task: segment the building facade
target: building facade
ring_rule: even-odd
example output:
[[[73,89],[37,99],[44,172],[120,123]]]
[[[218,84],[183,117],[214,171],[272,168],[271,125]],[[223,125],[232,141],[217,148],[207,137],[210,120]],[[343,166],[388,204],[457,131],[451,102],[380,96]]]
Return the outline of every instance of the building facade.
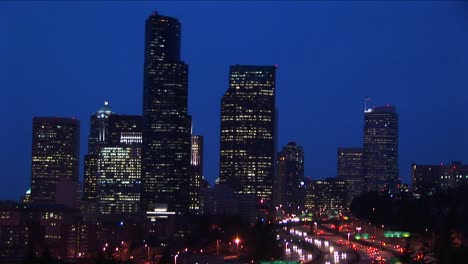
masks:
[[[363,164],[363,148],[339,148],[337,151],[337,177],[341,180],[347,181],[348,187],[348,200],[349,205],[352,201],[352,199],[360,195],[364,189],[364,185]]]
[[[88,202],[86,210],[90,209],[97,211],[100,215],[119,214],[130,214],[139,212],[141,187],[141,163],[142,141],[142,120],[141,116],[131,115],[122,115],[112,112],[109,103],[105,102],[103,107],[91,115],[91,122],[89,138],[89,152],[85,157],[85,172],[84,183],[85,181],[83,201]]]
[[[347,184],[345,181],[335,178],[328,178],[325,180],[317,180],[309,182],[309,186],[307,186],[307,191],[308,207],[309,211],[321,219],[339,217],[342,213],[347,211]]]
[[[188,114],[188,65],[180,60],[181,25],[177,19],[153,13],[146,21],[145,39],[143,110],[143,140],[142,165],[142,210],[151,211],[157,203],[167,203],[169,210],[184,213],[189,212],[190,202],[190,187],[191,171],[190,167],[191,151],[191,118]]]
[[[375,190],[379,191],[390,190],[395,190],[399,181],[398,158],[398,115],[394,106],[386,105],[386,106],[370,108],[365,110],[364,115],[364,149],[363,158],[365,183],[368,190]]]
[[[450,164],[428,165],[418,164],[412,164],[412,191],[414,196],[417,197],[434,195],[435,193],[443,190],[447,190],[452,188],[456,188],[461,185],[468,183],[468,165],[463,164],[460,162],[453,162]]]
[[[238,193],[255,195],[258,200],[270,203],[272,199],[273,178],[275,161],[276,119],[275,93],[276,87],[276,66],[246,66],[236,65],[230,67],[229,86],[221,101],[221,132],[220,155],[220,168],[219,183],[228,184]]]
[[[286,213],[296,213],[304,210],[305,194],[302,187],[304,184],[304,152],[302,147],[297,145],[295,142],[289,142],[278,154],[276,162],[276,173],[274,181],[274,187],[273,194],[275,206],[280,206]]]
[[[192,171],[190,183],[190,190],[191,188],[190,199],[191,202],[190,207],[190,211],[197,214],[200,213],[200,189],[203,184],[203,136],[197,135],[192,135],[191,140],[191,163],[190,161]]]
[[[139,212],[141,185],[141,146],[122,146],[118,147],[104,147],[99,153],[97,161],[97,197],[98,211],[100,215],[108,215],[133,214]]]
[[[78,120],[74,118],[50,117],[33,117],[32,161],[31,180],[31,198],[33,202],[55,203],[56,199],[56,185],[62,180],[70,180],[78,183],[79,167],[79,146],[80,124]]]

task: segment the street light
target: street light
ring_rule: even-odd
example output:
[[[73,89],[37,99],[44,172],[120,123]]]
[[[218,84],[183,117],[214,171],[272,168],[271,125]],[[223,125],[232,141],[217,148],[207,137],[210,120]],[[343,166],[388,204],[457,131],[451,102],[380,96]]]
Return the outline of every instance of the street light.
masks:
[[[239,244],[241,241],[238,236],[237,236],[235,240],[233,241],[237,244],[236,245],[237,254],[239,254]]]
[[[147,259],[149,259],[149,256],[150,248],[146,243],[145,246],[147,249]]]
[[[177,257],[180,255],[176,254],[174,257],[174,264],[178,263],[177,262]]]

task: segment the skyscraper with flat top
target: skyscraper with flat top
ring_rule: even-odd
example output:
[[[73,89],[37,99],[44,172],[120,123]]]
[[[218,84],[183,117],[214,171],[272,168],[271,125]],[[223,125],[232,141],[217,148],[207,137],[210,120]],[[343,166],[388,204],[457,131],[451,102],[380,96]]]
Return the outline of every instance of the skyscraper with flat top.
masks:
[[[33,202],[38,202],[55,203],[56,199],[56,185],[62,180],[69,180],[74,182],[78,182],[79,168],[79,145],[80,125],[78,120],[74,118],[50,117],[33,117],[32,161],[31,176],[31,198]]]
[[[338,148],[337,153],[337,176],[341,181],[346,181],[348,188],[348,192],[347,203],[350,204],[354,198],[358,196],[362,193],[364,184],[363,165],[363,148]]]
[[[282,205],[282,208],[288,213],[296,213],[304,210],[305,193],[302,192],[301,188],[304,184],[304,152],[302,147],[292,141],[282,148],[278,155],[276,163],[277,167],[274,183],[274,205],[278,206]]]
[[[398,161],[398,115],[394,106],[386,105],[386,106],[370,108],[365,110],[364,115],[364,149],[363,157],[365,182],[368,190],[376,190],[380,191],[389,190],[395,190],[399,180]]]
[[[254,194],[259,201],[271,202],[272,197],[273,179],[275,159],[276,117],[275,93],[276,85],[276,66],[249,66],[235,65],[230,67],[229,86],[221,101],[221,133],[220,156],[220,183],[229,184],[237,193]]]
[[[190,168],[191,146],[191,117],[187,114],[188,100],[188,65],[180,60],[180,49],[181,27],[178,20],[170,17],[160,15],[155,12],[146,20],[145,39],[143,108],[143,140],[142,163],[142,210],[153,210],[156,203],[166,203],[169,210],[184,213],[189,211],[190,203],[190,182],[191,172]]]

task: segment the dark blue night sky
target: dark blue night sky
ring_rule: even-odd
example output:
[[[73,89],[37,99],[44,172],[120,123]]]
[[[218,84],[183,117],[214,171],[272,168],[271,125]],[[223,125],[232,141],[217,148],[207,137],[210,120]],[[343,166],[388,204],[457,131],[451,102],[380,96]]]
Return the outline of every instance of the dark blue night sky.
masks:
[[[182,58],[190,66],[189,87],[189,110],[193,117],[194,133],[205,135],[205,176],[212,184],[218,175],[220,100],[228,86],[228,71],[231,64],[277,65],[277,104],[279,112],[279,148],[292,139],[304,147],[306,157],[305,174],[315,179],[336,176],[336,152],[338,147],[360,147],[362,143],[364,96],[370,96],[374,105],[392,104],[396,106],[400,119],[400,173],[405,183],[410,181],[410,163],[438,163],[458,160],[468,164],[468,5],[462,1],[448,2],[439,1],[351,2],[342,1],[330,2],[308,1],[286,2],[181,2],[83,2],[0,2],[0,104],[1,142],[0,199],[16,199],[28,189],[30,182],[32,116],[59,116],[76,117],[81,120],[81,153],[86,153],[90,114],[99,108],[104,100],[109,100],[115,112],[125,114],[142,114],[144,20],[155,10],[179,19],[182,25]]]

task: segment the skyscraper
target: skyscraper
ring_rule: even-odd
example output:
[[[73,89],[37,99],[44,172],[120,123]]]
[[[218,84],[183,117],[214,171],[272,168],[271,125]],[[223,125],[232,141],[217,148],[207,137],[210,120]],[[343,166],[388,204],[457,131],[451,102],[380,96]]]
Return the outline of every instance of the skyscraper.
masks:
[[[273,177],[275,160],[276,119],[275,110],[276,66],[246,66],[236,65],[230,67],[229,86],[221,101],[221,133],[220,156],[220,183],[229,184],[235,192],[256,195],[257,199],[270,202],[272,198]]]
[[[90,131],[88,139],[88,153],[84,157],[84,184],[83,199],[84,201],[95,202],[97,197],[97,160],[100,149],[110,145],[109,135],[110,133],[110,122],[109,117],[114,114],[111,109],[109,102],[105,101],[103,106],[96,112],[91,115],[90,122]]]
[[[125,145],[114,147],[104,147],[99,153],[97,161],[97,194],[98,212],[101,214],[123,214],[136,213],[139,211],[141,186],[141,143]]]
[[[91,115],[91,122],[89,138],[89,153],[85,157],[85,183],[83,200],[93,202],[100,214],[113,214],[134,213],[138,212],[139,208],[141,187],[141,155],[142,133],[142,120],[141,116],[129,115],[122,115],[112,112],[109,103],[105,102],[103,107]],[[88,207],[93,205],[88,203]]]
[[[277,167],[274,183],[273,198],[274,196],[274,205],[277,206],[282,205],[282,208],[288,213],[295,213],[304,209],[305,195],[301,189],[301,182],[304,186],[304,152],[302,147],[297,145],[295,142],[289,142],[278,154],[276,163]]]
[[[188,212],[190,205],[190,182],[191,172],[190,168],[191,146],[191,117],[187,114],[188,98],[188,65],[180,60],[180,38],[181,26],[177,19],[153,13],[146,21],[145,38],[144,80],[143,103],[143,140],[142,165],[142,204],[143,210],[153,210],[156,203],[168,203],[168,209],[181,213]]]
[[[199,213],[200,209],[200,189],[202,185],[203,177],[203,136],[197,135],[192,135],[191,140],[191,167],[192,171],[190,183],[190,190],[191,188],[190,197],[191,200],[190,209],[192,212]]]
[[[351,203],[353,198],[361,194],[363,190],[364,181],[363,168],[363,148],[338,148],[337,153],[337,170],[338,174],[337,177],[341,180],[347,182],[348,188],[348,204]]]
[[[80,125],[78,120],[74,118],[48,117],[33,117],[32,161],[31,180],[31,198],[33,202],[40,202],[55,203],[56,197],[56,186],[60,180],[70,180],[74,182],[78,182],[79,166],[79,134]]]
[[[388,105],[387,106],[377,107],[366,109],[364,113],[365,124],[364,125],[364,151],[363,155],[364,167],[364,173],[366,185],[368,190],[394,190],[399,180],[398,161],[398,116],[396,112],[395,107]]]

